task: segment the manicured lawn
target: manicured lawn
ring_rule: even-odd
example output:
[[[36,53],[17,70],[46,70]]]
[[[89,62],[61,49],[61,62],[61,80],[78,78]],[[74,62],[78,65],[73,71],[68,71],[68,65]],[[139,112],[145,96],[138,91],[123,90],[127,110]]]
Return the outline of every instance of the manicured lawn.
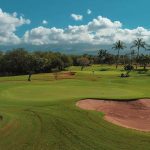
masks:
[[[139,74],[136,72],[131,73],[131,78],[120,78],[122,67],[121,67],[116,71],[114,66],[95,66],[86,68],[81,72],[79,67],[72,67],[68,69],[77,72],[73,78],[57,80],[54,80],[53,74],[45,74],[33,75],[32,82],[27,82],[27,76],[7,77],[0,77],[0,113],[3,117],[3,119],[0,123],[0,150],[136,150],[150,150],[150,133],[146,133],[120,127],[107,122],[103,120],[103,113],[81,110],[75,106],[76,101],[86,98],[124,99],[150,98],[150,73],[143,74]],[[96,70],[93,76],[92,70]]]

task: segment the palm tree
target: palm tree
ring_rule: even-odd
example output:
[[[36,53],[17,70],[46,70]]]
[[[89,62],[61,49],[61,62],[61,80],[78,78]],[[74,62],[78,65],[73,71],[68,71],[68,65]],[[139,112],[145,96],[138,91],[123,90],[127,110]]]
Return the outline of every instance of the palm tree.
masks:
[[[146,66],[149,64],[150,60],[149,56],[147,55],[143,55],[143,54],[139,56],[139,62],[142,66],[143,65],[144,68],[142,69],[146,70]]]
[[[135,48],[136,47],[138,51],[137,54],[137,60],[136,61],[138,62],[140,52],[140,48],[142,48],[146,50],[148,49],[146,47],[147,45],[145,41],[144,42],[142,38],[138,38],[133,42],[133,46],[132,44],[131,48]],[[137,63],[136,65],[136,70],[137,68]]]
[[[120,55],[120,50],[124,50],[122,49],[126,48],[125,44],[121,41],[120,40],[115,43],[114,44],[112,48],[113,49],[117,50],[117,54],[116,63],[116,70],[118,67],[118,63]]]
[[[101,49],[100,49],[98,53],[99,64],[100,62],[101,64],[105,62],[104,61],[107,55],[108,55],[107,50]]]
[[[131,50],[130,53],[130,60],[131,58],[130,62],[131,60],[130,64],[132,65],[134,60],[134,55],[136,54],[135,51],[136,50]]]

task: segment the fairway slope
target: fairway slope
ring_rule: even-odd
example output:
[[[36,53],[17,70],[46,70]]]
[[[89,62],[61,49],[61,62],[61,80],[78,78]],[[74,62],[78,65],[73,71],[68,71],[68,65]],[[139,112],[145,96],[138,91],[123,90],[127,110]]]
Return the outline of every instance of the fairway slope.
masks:
[[[100,100],[88,99],[84,100],[78,101],[76,105],[81,108],[84,109],[89,110],[93,110],[100,111],[105,113],[105,115],[104,119],[110,122],[123,127],[134,129],[147,132],[150,132],[150,99],[143,99],[131,101],[119,101],[105,100]]]

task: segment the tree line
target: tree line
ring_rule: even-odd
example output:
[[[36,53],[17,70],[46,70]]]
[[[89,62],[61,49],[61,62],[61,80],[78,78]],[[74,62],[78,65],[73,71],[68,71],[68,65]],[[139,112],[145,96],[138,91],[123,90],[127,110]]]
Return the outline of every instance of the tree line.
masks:
[[[60,71],[65,69],[65,68],[73,65],[76,66],[81,66],[81,70],[85,69],[83,68],[92,64],[116,64],[116,68],[117,68],[119,64],[124,65],[128,64],[137,66],[139,65],[143,66],[144,69],[146,69],[147,65],[150,64],[150,55],[148,55],[140,54],[140,49],[143,48],[146,50],[149,50],[147,45],[142,39],[138,39],[136,40],[135,40],[128,53],[124,52],[124,54],[120,54],[120,50],[122,50],[126,48],[125,44],[121,41],[117,41],[111,48],[117,50],[117,55],[108,52],[108,50],[102,49],[98,50],[98,54],[96,55],[82,54],[84,55],[70,55],[62,54],[58,52],[44,51],[40,51],[30,52],[22,48],[20,48],[9,51],[4,52],[0,51],[0,74],[1,76],[10,75],[20,75],[32,73],[47,73],[56,70]]]
[[[47,73],[55,71],[61,71],[63,70],[67,67],[74,65],[75,66],[83,66],[92,64],[95,56],[85,55],[79,56],[81,55],[68,55],[57,52],[47,51],[39,51],[31,52],[26,50],[22,48],[18,48],[10,51],[0,51],[0,75],[2,76],[17,75],[21,75],[35,73]]]
[[[31,72],[36,73],[42,73],[51,72],[53,68],[58,68],[58,70],[62,70],[66,67],[70,66],[73,62],[71,57],[60,53],[48,52],[37,51],[35,52],[28,52],[27,50],[20,48],[19,49],[15,49],[11,51],[3,52],[0,53],[0,74],[3,75],[16,75],[27,74]]]
[[[85,54],[84,57],[80,58],[79,57],[81,64],[80,62],[81,68],[82,71],[83,69],[83,68],[92,62],[92,63],[97,64],[116,64],[116,69],[117,69],[119,64],[122,65],[124,65],[124,68],[132,68],[137,70],[138,69],[138,65],[143,66],[143,70],[144,70],[148,69],[146,68],[150,63],[150,54],[144,54],[140,53],[140,50],[143,49],[150,52],[150,45],[149,45],[141,38],[137,38],[137,39],[133,41],[133,42],[130,47],[129,45],[128,48],[124,42],[120,40],[113,44],[112,49],[117,51],[117,54],[115,55],[111,53],[108,52],[108,50],[102,49],[99,50],[97,56],[92,57],[89,55]],[[124,54],[120,54],[121,49],[122,50],[127,50],[122,53]]]
[[[131,60],[130,64],[132,65],[133,64],[133,60],[136,64],[136,70],[139,63],[140,64],[144,66],[144,69],[146,69],[146,67],[150,62],[150,60],[149,55],[140,54],[140,50],[141,48],[145,50],[145,51],[149,51],[150,50],[150,46],[141,38],[137,38],[130,47],[129,50],[130,48],[130,52],[129,54],[131,58],[129,59]],[[118,42],[117,40],[116,44],[115,42],[112,48],[113,49],[117,50],[116,63],[116,68],[118,68],[119,61],[120,57],[120,50],[124,50],[126,47],[127,49],[127,47],[124,42],[123,42],[119,40]]]

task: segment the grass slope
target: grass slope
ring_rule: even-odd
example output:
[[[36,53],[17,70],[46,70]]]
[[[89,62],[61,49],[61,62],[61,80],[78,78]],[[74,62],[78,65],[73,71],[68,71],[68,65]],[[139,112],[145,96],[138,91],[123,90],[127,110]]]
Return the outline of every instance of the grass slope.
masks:
[[[78,71],[74,78],[55,81],[52,74],[45,74],[33,75],[33,79],[31,83],[27,82],[27,76],[9,77],[0,77],[0,115],[3,115],[4,119],[0,123],[0,150],[135,150],[148,150],[150,146],[150,133],[145,133],[129,129],[127,129],[114,125],[103,120],[103,113],[91,111],[85,111],[80,109],[75,106],[76,101],[85,98],[125,99],[146,98],[150,97],[150,79],[149,72],[145,74],[138,74],[133,72],[131,77],[122,79],[118,77],[121,73],[120,69],[114,71],[114,66],[93,66],[85,69],[85,71],[81,72],[79,67],[72,67],[68,69]],[[92,70],[96,70],[93,76]]]

